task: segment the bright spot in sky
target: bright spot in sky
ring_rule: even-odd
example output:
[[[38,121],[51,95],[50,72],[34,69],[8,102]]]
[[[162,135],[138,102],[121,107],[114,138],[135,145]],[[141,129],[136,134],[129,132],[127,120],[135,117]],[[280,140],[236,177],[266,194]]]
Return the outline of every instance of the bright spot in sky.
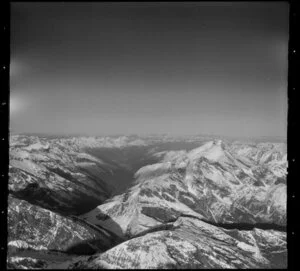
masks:
[[[14,114],[20,112],[23,108],[24,110],[25,104],[24,99],[20,98],[22,97],[13,96],[11,97],[10,98],[10,114]]]
[[[10,78],[14,80],[18,75],[23,74],[29,70],[29,68],[27,64],[26,63],[19,60],[17,60],[14,58],[12,58],[10,64]]]

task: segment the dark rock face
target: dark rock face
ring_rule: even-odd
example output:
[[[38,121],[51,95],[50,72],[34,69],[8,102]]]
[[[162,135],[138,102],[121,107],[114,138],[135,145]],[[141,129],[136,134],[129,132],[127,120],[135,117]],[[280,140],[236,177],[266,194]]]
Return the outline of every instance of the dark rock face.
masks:
[[[149,217],[152,217],[157,220],[163,222],[167,222],[176,219],[179,215],[180,217],[180,212],[170,209],[166,210],[161,208],[149,207],[142,207],[141,213]]]

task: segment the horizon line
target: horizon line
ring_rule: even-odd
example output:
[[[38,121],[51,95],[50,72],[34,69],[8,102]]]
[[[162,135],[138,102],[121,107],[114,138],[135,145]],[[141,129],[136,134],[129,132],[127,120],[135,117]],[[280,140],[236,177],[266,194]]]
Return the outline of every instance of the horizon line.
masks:
[[[216,137],[239,138],[243,139],[266,138],[275,138],[280,139],[287,140],[287,136],[277,135],[262,135],[244,136],[226,135],[211,133],[210,134],[206,133],[181,134],[161,133],[152,133],[146,134],[142,133],[122,134],[123,133],[107,134],[96,134],[90,133],[92,134],[76,133],[56,133],[34,132],[14,132],[10,131],[9,136],[20,135],[31,136],[29,135],[36,136],[47,136],[70,137],[123,137],[121,136],[130,137],[136,136],[138,137],[161,136],[184,137]]]

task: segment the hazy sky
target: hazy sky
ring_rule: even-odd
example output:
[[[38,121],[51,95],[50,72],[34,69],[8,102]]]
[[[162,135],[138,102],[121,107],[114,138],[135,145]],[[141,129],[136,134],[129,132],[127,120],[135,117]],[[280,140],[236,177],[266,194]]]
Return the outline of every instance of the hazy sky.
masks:
[[[13,132],[35,132],[57,134],[73,133],[94,135],[163,133],[178,134],[212,134],[243,136],[285,136],[287,128],[287,64],[288,42],[288,6],[287,2],[235,3],[222,2],[202,3],[74,3],[11,3],[11,112],[10,125]]]

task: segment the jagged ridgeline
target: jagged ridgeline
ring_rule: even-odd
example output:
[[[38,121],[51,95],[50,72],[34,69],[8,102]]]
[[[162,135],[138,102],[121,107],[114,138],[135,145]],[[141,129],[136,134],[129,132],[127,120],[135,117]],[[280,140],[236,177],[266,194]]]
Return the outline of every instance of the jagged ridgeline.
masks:
[[[285,268],[287,255],[286,242],[286,185],[287,163],[286,144],[269,142],[242,142],[226,140],[212,140],[206,137],[196,137],[174,138],[165,136],[137,137],[80,137],[50,138],[26,135],[11,136],[10,145],[10,164],[8,224],[8,268],[181,268]]]

